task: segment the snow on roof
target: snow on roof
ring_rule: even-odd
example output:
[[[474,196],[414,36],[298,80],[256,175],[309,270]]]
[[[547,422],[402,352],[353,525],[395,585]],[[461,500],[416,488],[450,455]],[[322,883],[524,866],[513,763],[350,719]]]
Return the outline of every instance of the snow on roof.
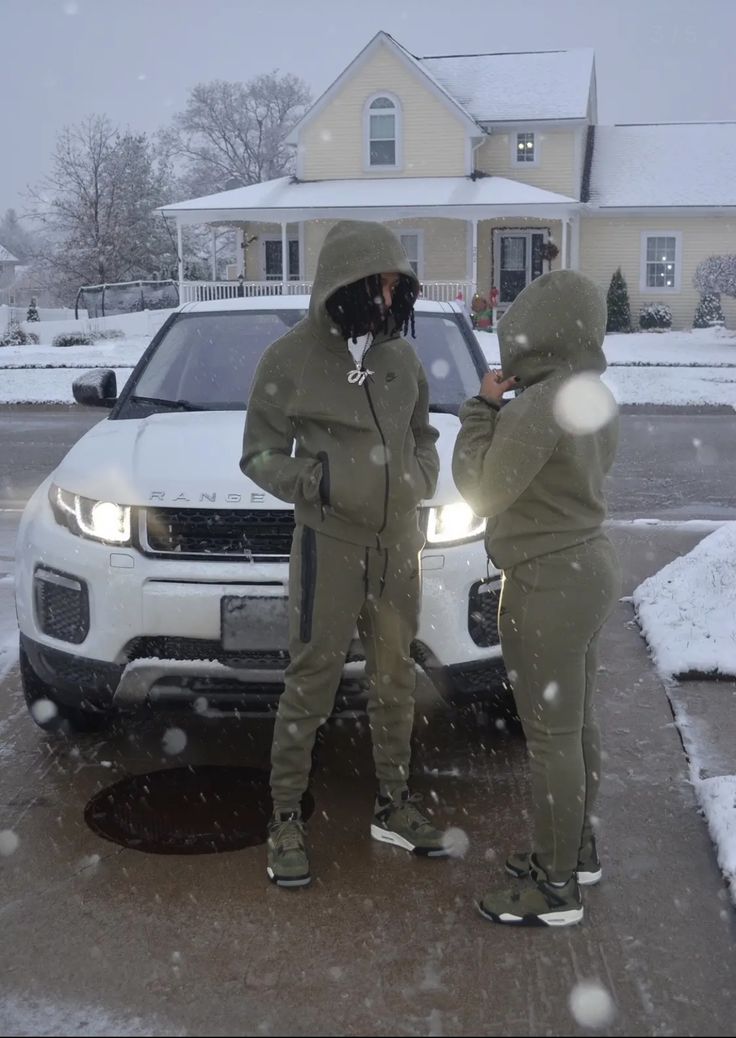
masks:
[[[298,182],[286,177],[161,207],[162,211],[171,215],[207,212],[223,212],[223,218],[233,219],[232,213],[254,212],[275,214],[276,219],[308,210],[317,210],[315,216],[331,213],[340,217],[342,211],[402,208],[427,209],[432,208],[459,209],[478,206],[499,207],[557,205],[570,205],[574,199],[505,178],[492,176],[474,180],[468,177],[437,177],[415,178],[408,177]]]
[[[624,125],[596,127],[591,175],[590,202],[592,206],[603,207],[736,206],[736,123],[722,123]]]
[[[20,261],[8,250],[0,244],[0,262],[20,263]]]
[[[479,122],[484,123],[568,119],[583,119],[587,116],[594,66],[594,53],[592,49],[576,49],[562,51],[433,56],[418,59],[421,65]]]

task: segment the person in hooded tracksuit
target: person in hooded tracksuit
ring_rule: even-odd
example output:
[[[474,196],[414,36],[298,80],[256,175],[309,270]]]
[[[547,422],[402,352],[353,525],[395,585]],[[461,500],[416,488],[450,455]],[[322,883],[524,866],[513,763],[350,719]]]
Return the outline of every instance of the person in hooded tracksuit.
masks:
[[[606,512],[603,485],[616,451],[618,424],[616,403],[598,376],[607,367],[602,349],[606,325],[606,304],[595,283],[574,271],[558,271],[535,279],[517,298],[498,325],[502,372],[485,375],[479,396],[466,402],[460,412],[462,427],[454,450],[453,473],[460,492],[479,515],[488,517],[486,539],[488,554],[504,575],[499,617],[502,650],[529,751],[533,804],[534,830],[532,851],[509,856],[505,869],[522,882],[512,890],[496,890],[484,896],[478,907],[494,922],[566,925],[582,920],[583,911],[578,884],[598,883],[601,874],[591,820],[601,770],[598,728],[592,714],[599,634],[619,594],[618,562],[602,527]],[[514,388],[523,391],[502,406],[503,394]]]
[[[311,882],[300,807],[308,783],[315,733],[331,712],[356,624],[364,648],[369,686],[368,712],[379,789],[371,828],[373,837],[417,853],[444,856],[443,836],[419,810],[408,788],[416,674],[409,647],[417,631],[420,600],[419,552],[423,546],[417,511],[420,501],[433,495],[438,474],[437,432],[429,423],[427,381],[414,348],[399,335],[413,324],[413,306],[420,286],[396,234],[380,224],[343,220],[330,229],[320,253],[307,317],[266,350],[257,370],[248,404],[241,469],[269,493],[295,504],[295,528],[289,572],[290,615],[289,662],[274,728],[271,781],[274,815],[269,827],[267,875],[280,886],[300,886]]]

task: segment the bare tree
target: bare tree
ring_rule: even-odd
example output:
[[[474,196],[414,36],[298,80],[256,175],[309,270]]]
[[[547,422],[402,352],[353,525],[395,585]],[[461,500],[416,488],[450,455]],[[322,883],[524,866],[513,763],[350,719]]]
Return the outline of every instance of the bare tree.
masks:
[[[13,208],[8,208],[0,221],[0,245],[4,246],[23,264],[30,262],[36,250],[36,244],[32,233]]]
[[[185,161],[186,170],[183,180],[191,197],[223,190],[234,180],[247,185],[282,176],[292,171],[293,158],[284,138],[304,113],[310,101],[309,89],[302,80],[290,74],[280,75],[275,71],[269,74],[260,75],[245,83],[220,81],[199,84],[193,88],[184,111],[174,117],[173,127],[165,133],[165,141],[170,153]]]
[[[51,268],[61,296],[68,299],[80,285],[169,275],[176,265],[175,250],[162,218],[153,211],[169,200],[172,192],[170,170],[155,158],[152,146],[145,134],[134,134],[114,127],[105,116],[92,116],[79,125],[64,129],[57,138],[50,174],[31,193],[34,204],[34,216],[46,233],[45,265]]]

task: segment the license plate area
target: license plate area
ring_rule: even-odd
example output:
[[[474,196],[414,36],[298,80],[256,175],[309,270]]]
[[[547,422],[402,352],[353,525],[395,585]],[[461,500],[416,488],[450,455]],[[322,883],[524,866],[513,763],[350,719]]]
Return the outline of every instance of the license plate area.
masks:
[[[284,651],[288,649],[289,622],[288,596],[259,595],[245,596],[224,596],[221,600],[221,641],[223,650],[234,652],[261,651],[265,650]]]

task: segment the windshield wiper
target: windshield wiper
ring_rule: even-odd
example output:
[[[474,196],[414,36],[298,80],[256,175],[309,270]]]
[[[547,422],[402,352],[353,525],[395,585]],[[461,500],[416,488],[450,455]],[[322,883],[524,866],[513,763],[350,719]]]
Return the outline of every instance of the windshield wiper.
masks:
[[[460,406],[459,404],[451,404],[431,403],[429,406],[429,413],[451,414],[458,415]]]
[[[133,395],[129,398],[129,402],[145,406],[166,407],[173,410],[190,411],[202,411],[207,409],[202,406],[185,400],[172,400],[161,398]]]

